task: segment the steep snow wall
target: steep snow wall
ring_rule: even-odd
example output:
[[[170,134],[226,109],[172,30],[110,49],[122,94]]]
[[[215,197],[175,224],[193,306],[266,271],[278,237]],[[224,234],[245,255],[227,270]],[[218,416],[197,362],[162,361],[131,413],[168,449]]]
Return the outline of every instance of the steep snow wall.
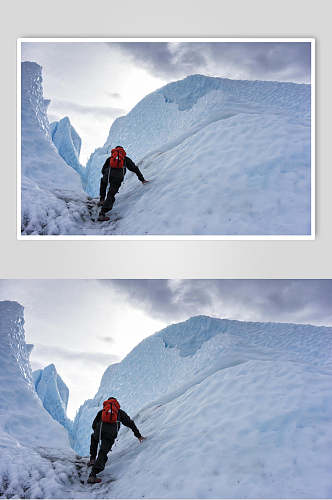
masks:
[[[243,322],[199,316],[182,323],[172,325],[141,342],[121,363],[112,365],[105,371],[98,391],[94,399],[88,400],[81,407],[75,419],[73,429],[73,446],[80,453],[87,453],[92,420],[106,398],[112,395],[118,397],[124,409],[133,414],[157,401],[171,400],[192,386],[201,383],[206,378],[219,371],[253,359],[272,362],[281,361],[292,363],[305,363],[318,369],[324,367],[332,370],[332,362],[330,354],[332,347],[332,328],[316,327],[307,325]]]
[[[123,145],[131,158],[140,165],[145,177],[154,181],[150,186],[140,187],[134,175],[128,173],[125,183],[117,197],[117,208],[122,217],[116,234],[310,234],[310,132],[310,86],[289,83],[254,81],[240,81],[194,75],[180,81],[171,83],[147,96],[135,106],[129,114],[116,120],[111,127],[106,143],[92,154],[87,164],[84,185],[88,195],[98,196],[101,167],[111,148],[118,144]]]
[[[23,307],[15,302],[5,301],[0,303],[0,409],[1,413],[0,430],[0,445],[9,448],[39,446],[68,446],[68,439],[65,431],[59,424],[54,421],[42,406],[34,388],[29,358],[31,346],[27,347],[25,342],[24,327]]]
[[[37,370],[33,372],[33,378],[35,389],[44,407],[52,417],[56,421],[63,425],[70,433],[71,429],[72,423],[68,418],[66,413],[69,395],[69,389],[57,372],[53,363],[43,369]]]

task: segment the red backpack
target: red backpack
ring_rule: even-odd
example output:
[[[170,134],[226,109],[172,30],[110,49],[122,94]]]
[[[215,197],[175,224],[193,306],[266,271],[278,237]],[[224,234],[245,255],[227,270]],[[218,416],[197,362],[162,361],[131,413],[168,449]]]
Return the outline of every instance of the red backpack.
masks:
[[[114,148],[111,152],[110,163],[110,167],[113,168],[124,168],[124,161],[126,156],[126,152],[121,146]]]
[[[109,399],[103,402],[102,418],[102,422],[107,423],[116,423],[118,420],[118,412],[120,408],[120,404],[118,402],[115,398],[109,398]]]

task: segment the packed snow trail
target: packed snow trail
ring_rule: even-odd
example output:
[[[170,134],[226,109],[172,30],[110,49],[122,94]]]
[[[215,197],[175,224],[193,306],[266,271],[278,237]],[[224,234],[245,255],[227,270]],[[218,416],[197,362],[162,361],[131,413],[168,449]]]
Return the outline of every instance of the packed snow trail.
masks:
[[[73,192],[67,193],[63,191],[34,193],[32,194],[39,197],[35,199],[33,206],[34,208],[22,213],[22,234],[29,235],[110,235],[115,233],[119,221],[121,217],[116,209],[109,213],[111,220],[107,222],[101,222],[97,221],[100,209],[97,205],[97,199],[92,199],[84,193]]]
[[[22,64],[22,235],[269,235],[309,235],[311,231],[311,148],[310,85],[277,82],[241,81],[192,75],[180,81],[171,83],[147,96],[130,111],[127,116],[118,118],[112,125],[106,143],[92,154],[85,168],[79,161],[81,140],[67,117],[50,125],[47,118],[48,101],[43,98],[41,67],[34,63],[26,62]],[[135,175],[128,171],[116,199],[114,210],[110,211],[111,222],[93,224],[97,217],[97,211],[83,190],[92,198],[98,197],[102,166],[115,144],[121,144],[141,170],[145,178],[154,182],[145,186],[140,185]]]

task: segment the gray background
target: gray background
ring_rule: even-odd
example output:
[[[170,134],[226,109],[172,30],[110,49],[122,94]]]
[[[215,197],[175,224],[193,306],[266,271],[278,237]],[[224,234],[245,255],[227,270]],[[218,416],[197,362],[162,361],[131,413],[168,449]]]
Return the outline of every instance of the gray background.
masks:
[[[205,0],[200,2],[189,0],[170,0],[166,1],[148,0],[98,0],[86,3],[79,0],[58,0],[52,3],[41,0],[13,0],[6,3],[6,10],[3,14],[1,30],[1,94],[4,98],[1,105],[0,135],[1,140],[1,245],[0,278],[78,278],[83,277],[126,278],[332,278],[331,253],[332,246],[331,223],[331,125],[332,73],[331,69],[332,35],[330,26],[332,3],[325,0],[308,1],[300,0]],[[16,38],[21,37],[148,37],[316,37],[316,118],[316,182],[316,241],[83,241],[17,241],[16,236]]]

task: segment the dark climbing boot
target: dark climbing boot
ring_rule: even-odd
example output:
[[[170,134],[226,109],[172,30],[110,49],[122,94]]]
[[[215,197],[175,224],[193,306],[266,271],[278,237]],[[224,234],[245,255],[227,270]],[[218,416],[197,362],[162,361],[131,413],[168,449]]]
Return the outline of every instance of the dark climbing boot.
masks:
[[[91,484],[100,483],[102,480],[95,475],[91,473],[88,478],[87,482]]]
[[[102,206],[105,200],[102,198],[101,198],[98,203],[97,205],[100,207],[101,206]]]
[[[98,217],[98,221],[109,221],[110,219],[111,218],[107,216],[102,212],[101,211]]]
[[[96,460],[95,458],[91,457],[90,458],[90,459],[87,465],[89,467],[93,466],[95,464]]]

